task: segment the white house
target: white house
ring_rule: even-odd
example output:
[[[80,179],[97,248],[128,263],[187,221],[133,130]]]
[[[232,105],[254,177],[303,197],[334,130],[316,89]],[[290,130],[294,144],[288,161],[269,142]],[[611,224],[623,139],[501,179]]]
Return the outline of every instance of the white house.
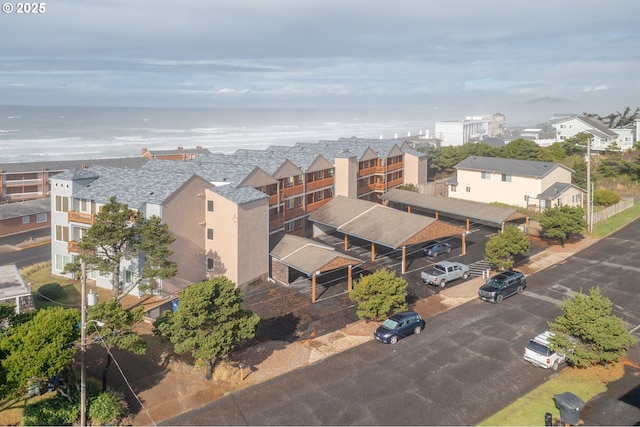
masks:
[[[604,152],[611,143],[615,141],[622,151],[631,149],[635,141],[631,131],[627,129],[610,129],[603,123],[597,119],[584,116],[577,116],[559,121],[553,125],[556,131],[556,141],[563,141],[576,135],[582,132],[587,132],[593,135],[591,150],[598,152]]]
[[[448,181],[449,197],[465,200],[488,203],[494,202],[534,209],[542,211],[547,208],[564,205],[577,206],[583,206],[583,199],[584,191],[571,183],[572,169],[557,163],[521,160],[476,156],[471,156],[456,165],[456,176]]]

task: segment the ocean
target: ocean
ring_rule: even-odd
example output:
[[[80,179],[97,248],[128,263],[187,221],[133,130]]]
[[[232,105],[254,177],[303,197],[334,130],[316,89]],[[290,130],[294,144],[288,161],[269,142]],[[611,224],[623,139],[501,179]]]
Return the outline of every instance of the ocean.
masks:
[[[389,139],[399,137],[433,134],[436,120],[455,120],[461,117],[436,117],[433,112],[418,111],[288,109],[203,109],[63,107],[0,106],[0,163],[33,162],[59,160],[76,160],[140,156],[143,147],[152,150],[203,147],[213,152],[232,153],[239,148],[264,149],[271,145],[292,145],[298,142],[317,142],[321,140],[334,140],[342,137],[379,138]]]

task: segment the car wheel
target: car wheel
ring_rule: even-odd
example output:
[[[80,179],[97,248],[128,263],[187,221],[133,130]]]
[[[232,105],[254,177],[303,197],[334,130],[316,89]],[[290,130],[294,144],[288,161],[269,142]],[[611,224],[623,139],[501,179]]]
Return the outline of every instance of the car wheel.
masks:
[[[558,362],[559,361],[555,360],[551,368],[554,372],[558,370]]]
[[[396,337],[395,335],[390,338],[390,344],[396,344],[398,340],[397,335]]]
[[[517,291],[518,294],[522,294],[523,292],[523,288],[522,286],[518,286]]]
[[[417,326],[414,330],[414,334],[416,334],[416,335],[421,333],[422,329],[422,327],[421,326]]]
[[[498,303],[501,303],[502,302],[504,298],[503,295],[498,295],[496,299],[497,304]]]
[[[463,279],[464,280],[468,279],[469,275],[469,272],[465,272],[462,277]]]
[[[441,287],[439,288],[444,288],[446,284],[446,280],[442,280],[439,285]]]

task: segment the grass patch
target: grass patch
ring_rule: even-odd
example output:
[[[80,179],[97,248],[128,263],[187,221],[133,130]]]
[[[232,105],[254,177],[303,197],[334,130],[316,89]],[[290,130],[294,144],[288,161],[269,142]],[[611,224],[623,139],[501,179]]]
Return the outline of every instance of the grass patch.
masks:
[[[34,297],[34,302],[36,309],[45,308],[51,306],[62,306],[68,308],[79,308],[81,300],[81,292],[76,282],[67,278],[51,275],[51,261],[43,262],[27,266],[19,270],[26,283],[30,284],[31,291]],[[52,301],[41,298],[38,293],[38,289],[45,285],[54,283],[58,284],[64,289],[64,295],[59,299]]]
[[[570,368],[563,369],[558,375],[551,377],[548,381],[517,400],[510,405],[478,424],[480,426],[521,426],[544,425],[544,417],[546,413],[551,413],[554,419],[559,419],[560,414],[555,404],[554,395],[568,391],[578,396],[585,402],[606,391],[606,383],[620,379],[624,374],[624,363],[618,363],[607,368],[597,366],[584,369]]]
[[[621,228],[637,218],[640,217],[640,204],[634,204],[633,206],[621,212],[595,224],[594,223],[593,230],[590,234],[597,238],[602,238]]]

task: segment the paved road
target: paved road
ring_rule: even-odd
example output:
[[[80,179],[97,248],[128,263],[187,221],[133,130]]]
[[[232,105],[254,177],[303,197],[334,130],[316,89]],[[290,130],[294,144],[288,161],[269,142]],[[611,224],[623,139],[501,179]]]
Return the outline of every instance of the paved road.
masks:
[[[640,298],[635,287],[637,274],[640,269],[640,221],[636,222],[623,230],[571,258],[566,262],[529,277],[526,294],[515,296],[498,305],[475,300],[429,319],[424,333],[401,341],[396,346],[382,345],[372,341],[318,363],[218,400],[202,408],[166,421],[166,425],[308,425],[471,425],[476,424],[542,383],[551,372],[526,364],[522,359],[522,351],[528,339],[546,328],[546,322],[561,314],[558,304],[578,291],[600,286],[604,295],[614,301],[614,313],[629,322],[633,328],[640,323]]]
[[[25,248],[21,250],[16,251],[12,249],[5,252],[0,251],[0,265],[15,264],[20,268],[28,265],[33,264],[51,259],[51,254],[50,243],[41,244],[34,240],[34,246]],[[50,228],[43,229],[26,232],[0,238],[0,248],[5,247],[12,247],[16,245],[28,243],[32,239],[41,239],[50,235]]]

